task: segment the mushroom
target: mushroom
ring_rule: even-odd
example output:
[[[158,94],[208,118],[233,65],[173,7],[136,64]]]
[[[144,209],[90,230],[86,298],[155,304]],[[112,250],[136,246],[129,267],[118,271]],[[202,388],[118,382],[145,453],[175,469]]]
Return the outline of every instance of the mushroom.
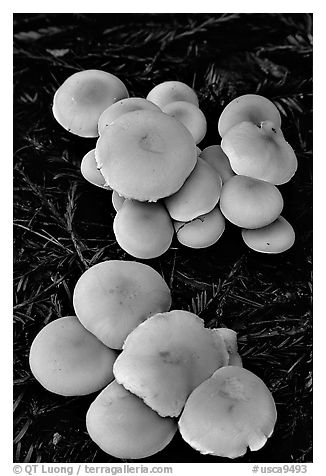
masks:
[[[274,254],[283,252],[291,248],[295,241],[295,233],[293,228],[287,220],[280,215],[274,222],[264,227],[257,229],[242,229],[242,238],[249,248],[262,253]]]
[[[284,184],[290,180],[296,172],[298,163],[296,156],[292,148],[285,140],[282,132],[272,121],[263,121],[258,125],[248,122],[241,122],[231,128],[223,137],[221,144],[222,149],[228,157],[232,168],[235,173],[241,175],[245,175],[272,183],[276,185]]]
[[[208,213],[198,217],[189,222],[174,221],[174,227],[176,232],[176,236],[179,242],[185,246],[192,248],[205,248],[212,245],[217,242],[224,232],[225,226],[225,219],[217,206],[213,210]]]
[[[277,416],[275,403],[271,393],[262,380],[250,371],[238,366],[228,366],[217,369],[215,373],[196,388],[189,397],[179,420],[179,427],[182,437],[188,444],[201,453],[231,458],[236,458],[245,454],[248,446],[252,451],[259,450],[266,442],[268,437],[272,435]]]
[[[162,109],[165,106],[170,103],[177,101],[185,101],[193,104],[198,107],[199,104],[197,95],[193,89],[186,84],[182,82],[178,81],[167,81],[157,85],[149,92],[147,96],[147,100],[151,101]]]
[[[209,212],[215,207],[219,200],[222,187],[222,181],[219,175],[209,164],[199,157],[196,166],[183,185],[176,193],[164,199],[164,201],[170,215],[175,221],[187,222],[196,218]]]
[[[226,328],[217,328],[211,329],[214,336],[219,335],[218,340],[221,336],[227,349],[229,359],[228,360],[228,365],[238,366],[242,367],[242,361],[241,357],[238,352],[237,341],[237,333],[231,329],[224,327]]]
[[[206,147],[200,154],[200,157],[211,165],[215,169],[222,179],[222,183],[224,183],[228,180],[235,175],[231,167],[230,162],[228,158],[219,145],[214,145]]]
[[[54,96],[53,109],[53,114],[58,123],[70,132],[82,137],[98,137],[98,132],[97,125],[100,116],[104,110],[112,104],[121,99],[128,97],[128,92],[125,86],[121,80],[110,73],[99,70],[85,70],[76,73],[66,79],[56,92]]]
[[[112,203],[114,208],[116,212],[120,210],[125,200],[125,198],[121,196],[115,191],[113,191],[112,194]]]
[[[116,361],[114,368],[115,379],[127,389],[139,397],[161,416],[178,416],[192,390],[212,374],[220,366],[227,365],[228,356],[223,339],[204,327],[204,321],[194,314],[186,311],[174,310],[166,313],[159,313],[149,318],[130,333],[124,344],[122,352]]]
[[[181,122],[189,131],[192,135],[196,143],[196,144],[200,143],[205,136],[207,129],[207,122],[204,113],[195,105],[189,102],[183,101],[175,101],[168,104],[162,108],[163,112],[175,118]]]
[[[223,138],[227,131],[235,125],[244,121],[248,121],[257,125],[264,121],[268,120],[273,122],[276,128],[281,128],[281,117],[279,112],[275,105],[268,99],[260,95],[252,94],[246,94],[232,100],[223,110],[219,119],[218,126],[218,130],[221,137]]]
[[[93,335],[84,328],[76,316],[69,316],[54,320],[41,329],[35,338],[30,349],[29,362],[32,373],[42,386],[54,393],[65,396],[74,396],[90,394],[101,389],[113,380],[112,366],[117,356],[116,352],[108,348]]]
[[[117,458],[124,459],[141,459],[155,454],[165,448],[171,441],[177,429],[175,421],[171,418],[162,418],[145,404],[141,399],[129,392],[115,381],[114,381],[101,392],[90,406],[86,416],[86,424],[87,430],[92,440],[105,452]]]
[[[182,185],[195,166],[197,159],[197,154],[195,142],[189,131],[177,120],[161,112],[145,110],[140,110],[124,114],[106,127],[105,133],[101,135],[97,142],[95,154],[97,163],[108,184],[121,195],[127,198],[143,201],[154,201],[175,193]]]
[[[104,189],[111,190],[111,188],[107,185],[105,180],[97,166],[95,158],[95,149],[88,152],[83,158],[81,164],[81,173],[84,178],[89,182],[99,187]]]
[[[103,133],[108,125],[122,115],[126,113],[138,110],[148,110],[161,111],[160,108],[151,102],[143,98],[135,97],[131,98],[126,98],[111,105],[102,113],[99,119],[98,124],[98,132],[100,136]]]
[[[220,200],[220,209],[224,216],[231,222],[239,227],[253,229],[262,227],[268,225],[278,218],[283,208],[283,198],[277,187],[267,182],[245,176],[237,175],[230,179],[223,185]]]
[[[106,345],[114,349],[121,349],[124,341],[127,336],[136,326],[155,313],[169,310],[171,303],[171,296],[169,288],[159,273],[149,266],[137,262],[112,260],[102,262],[93,266],[81,275],[75,287],[73,297],[73,303],[76,314],[82,325]]]
[[[140,202],[133,200],[126,200],[118,211],[114,219],[113,228],[116,240],[120,247],[132,256],[142,259],[149,259],[157,257],[166,252],[169,248],[173,239],[174,231],[173,225],[168,213],[162,204],[158,202],[156,203]]]

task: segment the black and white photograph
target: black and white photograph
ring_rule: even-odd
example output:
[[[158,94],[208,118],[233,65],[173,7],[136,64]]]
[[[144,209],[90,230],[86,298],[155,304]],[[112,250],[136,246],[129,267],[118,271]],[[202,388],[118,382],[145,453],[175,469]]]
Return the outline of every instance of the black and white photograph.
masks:
[[[150,463],[151,472],[173,474],[174,463],[194,463],[203,474],[213,462],[215,475],[226,464],[249,464],[243,475],[273,472],[304,474],[313,460],[312,338],[313,52],[313,13],[17,13],[13,13],[13,360],[13,469],[16,474],[40,474],[43,462],[56,474],[87,474],[87,470],[120,468],[122,473],[144,472]]]

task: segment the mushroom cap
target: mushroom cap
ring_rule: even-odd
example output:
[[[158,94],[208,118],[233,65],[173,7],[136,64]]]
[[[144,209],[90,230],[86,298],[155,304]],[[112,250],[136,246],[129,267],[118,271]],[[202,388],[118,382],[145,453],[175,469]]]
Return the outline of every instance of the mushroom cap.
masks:
[[[205,248],[210,246],[217,242],[222,235],[225,229],[225,219],[217,206],[213,210],[208,213],[198,217],[189,222],[174,221],[174,226],[177,238],[180,243],[191,248]]]
[[[116,352],[107,347],[92,334],[86,330],[75,316],[68,316],[53,321],[46,325],[36,336],[30,349],[29,362],[31,370],[35,378],[48,390],[59,395],[70,396],[85,395],[98,391],[112,381],[114,377],[112,372],[113,364],[117,356]]]
[[[199,157],[196,166],[183,185],[176,193],[164,199],[164,201],[170,215],[174,220],[178,221],[187,222],[207,213],[211,211],[215,207],[219,200],[222,187],[222,181],[219,175],[209,164]]]
[[[168,213],[162,204],[158,202],[154,203],[144,202],[140,202],[133,200],[126,200],[118,211],[114,219],[113,228],[116,239],[120,247],[132,256],[141,259],[149,259],[157,257],[166,252],[169,248],[173,239],[174,231],[173,225]]]
[[[195,142],[189,131],[177,120],[161,112],[145,110],[139,110],[124,114],[111,123],[97,141],[95,156],[97,163],[108,184],[121,195],[127,198],[143,201],[154,201],[175,193],[182,185],[195,166],[197,159],[197,154]]]
[[[200,153],[200,157],[211,165],[215,169],[222,179],[222,183],[224,183],[229,179],[235,175],[232,169],[228,158],[219,145],[213,145],[207,147]]]
[[[258,126],[250,122],[243,122],[239,123],[230,129],[224,136],[221,143],[221,147],[229,159],[232,168],[236,174],[245,175],[272,183],[276,185],[284,184],[290,180],[296,172],[298,164],[296,156],[292,148],[285,140],[281,130],[269,121],[264,121]]]
[[[160,108],[151,102],[143,98],[135,97],[123,99],[109,106],[101,115],[98,122],[98,132],[100,136],[109,124],[125,113],[132,112],[138,110],[152,110],[161,112]]]
[[[105,180],[99,169],[97,168],[97,164],[95,158],[95,149],[88,152],[83,158],[81,164],[81,173],[84,178],[89,182],[99,187],[104,189],[111,190],[111,188],[107,185]]]
[[[178,81],[167,81],[157,85],[149,92],[146,99],[152,102],[161,108],[162,108],[168,104],[177,101],[185,101],[193,104],[198,107],[199,103],[197,95],[193,89],[186,84],[182,82]]]
[[[106,345],[114,349],[121,349],[124,341],[127,336],[136,326],[155,313],[168,310],[171,305],[171,295],[168,287],[161,275],[152,268],[142,263],[127,261],[110,260],[94,265],[81,275],[75,287],[73,297],[73,303],[76,314],[83,326],[95,335]]]
[[[169,312],[156,314],[140,325],[128,336],[114,368],[114,374],[117,381],[127,389],[141,398],[154,410],[161,416],[175,416],[179,415],[189,394],[203,381],[211,375],[220,366],[227,365],[228,357],[223,338],[218,342],[209,329],[204,328],[204,322],[196,315],[186,311],[174,310]]]
[[[273,223],[264,227],[255,230],[247,229],[242,229],[242,237],[247,246],[256,251],[270,254],[274,254],[283,252],[291,248],[295,241],[295,233],[293,228],[287,220],[280,215]]]
[[[67,78],[54,95],[53,112],[55,118],[61,126],[72,133],[82,137],[98,137],[98,132],[97,125],[100,116],[104,110],[112,104],[121,99],[128,97],[128,92],[125,86],[121,80],[110,73],[99,70],[84,70],[76,73]]]
[[[231,222],[239,227],[251,229],[258,228],[268,225],[278,218],[283,208],[283,199],[279,190],[273,185],[268,182],[241,175],[236,175],[230,179],[223,185],[220,200],[220,208],[224,216]]]
[[[179,428],[183,439],[195,449],[204,454],[208,454],[231,458],[239,457],[246,453],[248,445],[252,451],[259,450],[266,442],[268,437],[272,434],[277,417],[275,404],[271,393],[262,380],[250,371],[238,366],[227,366],[218,369],[213,375],[195,389],[188,399],[179,421]]]
[[[228,354],[229,359],[228,361],[228,365],[236,365],[242,367],[242,361],[241,357],[238,352],[237,341],[237,333],[229,328],[215,328],[211,330],[214,336],[218,335],[218,340],[221,336],[225,344]]]
[[[168,104],[162,108],[163,112],[175,118],[181,122],[189,131],[192,135],[196,143],[196,144],[200,143],[206,134],[207,128],[207,122],[204,113],[195,105],[189,102],[183,101],[175,101]]]
[[[114,381],[101,392],[90,406],[86,416],[86,424],[87,430],[92,440],[105,452],[117,458],[124,459],[136,459],[145,458],[154,454],[160,451],[167,446],[172,439],[177,429],[175,421],[171,418],[162,418],[145,404],[141,399],[129,392],[115,381]]]
[[[120,196],[116,191],[113,191],[112,194],[112,203],[114,208],[116,212],[120,210],[125,200],[125,198]]]
[[[246,94],[233,99],[223,110],[219,119],[218,126],[218,130],[221,137],[224,137],[227,131],[237,124],[243,121],[248,121],[257,125],[264,121],[268,120],[274,123],[276,128],[281,128],[281,117],[278,110],[272,101],[262,96],[254,94]]]

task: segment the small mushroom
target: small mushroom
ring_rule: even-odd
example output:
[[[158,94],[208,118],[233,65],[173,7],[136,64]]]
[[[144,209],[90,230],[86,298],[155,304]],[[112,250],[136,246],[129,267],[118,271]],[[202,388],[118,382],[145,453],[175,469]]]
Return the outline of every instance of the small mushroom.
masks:
[[[196,166],[183,185],[176,193],[164,199],[164,201],[170,215],[173,220],[184,222],[190,221],[213,210],[219,200],[222,187],[222,181],[219,175],[209,164],[199,157]]]
[[[231,458],[236,458],[245,454],[248,446],[253,452],[262,448],[273,431],[277,417],[275,404],[271,393],[262,380],[250,371],[238,366],[227,366],[218,369],[214,374],[195,389],[189,397],[179,420],[179,427],[182,437],[188,444],[201,453]]]
[[[175,221],[174,226],[176,233],[177,240],[185,246],[196,249],[209,247],[210,246],[217,242],[222,235],[225,229],[225,219],[217,206],[213,210],[208,213],[198,217],[189,222],[183,222]]]
[[[239,227],[251,229],[260,228],[268,225],[278,218],[283,208],[283,198],[277,187],[267,182],[244,176],[236,175],[230,179],[223,185],[220,200],[220,209],[224,216],[231,222]]]
[[[241,357],[238,352],[237,341],[237,333],[229,328],[215,328],[211,329],[214,335],[217,335],[222,338],[226,346],[227,351],[229,356],[228,365],[238,366],[242,367],[242,361]]]
[[[254,229],[242,229],[242,238],[249,248],[262,253],[272,254],[281,253],[291,248],[295,241],[295,233],[290,223],[280,215],[273,223],[262,228]]]
[[[149,92],[147,96],[147,100],[151,101],[162,109],[164,107],[168,104],[177,101],[185,101],[193,104],[198,107],[199,104],[197,95],[193,89],[186,84],[182,82],[178,81],[167,81],[157,85]]]
[[[177,429],[175,421],[171,418],[163,418],[147,406],[140,398],[129,392],[115,381],[112,381],[97,397],[91,405],[86,416],[86,424],[87,430],[92,440],[105,452],[117,458],[124,459],[139,459],[148,457],[157,453],[166,447],[172,439]]]
[[[228,180],[235,175],[231,167],[230,162],[228,158],[219,145],[214,145],[206,147],[200,154],[200,157],[211,165],[215,169],[222,179],[222,183],[224,183]]]
[[[161,111],[160,108],[151,102],[143,98],[135,97],[123,99],[109,106],[101,115],[98,122],[98,131],[100,136],[104,132],[107,126],[115,120],[122,115],[126,113],[131,112],[138,110],[148,110]]]
[[[54,393],[65,396],[74,396],[90,394],[99,390],[110,383],[113,379],[112,367],[118,353],[107,347],[92,334],[84,328],[76,316],[68,316],[53,321],[46,325],[36,336],[30,349],[29,362],[31,370],[35,378],[48,390]]]
[[[115,191],[113,191],[112,194],[112,203],[114,208],[116,212],[120,210],[125,200],[125,198],[121,196]]]
[[[126,200],[118,211],[114,219],[113,228],[116,240],[120,247],[132,256],[141,259],[150,259],[160,256],[168,250],[171,244],[174,233],[174,229],[169,215],[164,206],[160,203],[139,202],[134,200]]]
[[[127,338],[124,344],[122,352],[116,361],[114,369],[114,375],[118,383],[139,397],[162,417],[179,415],[190,393],[219,367],[228,364],[228,356],[223,339],[204,327],[204,321],[194,314],[186,311],[174,310],[169,312],[156,314],[137,327]]]
[[[99,70],[85,70],[76,73],[66,79],[56,92],[54,97],[53,108],[53,114],[58,123],[70,132],[82,137],[98,137],[98,132],[97,126],[99,118],[103,111],[112,104],[121,99],[128,97],[128,92],[125,86],[121,80],[110,73]]]
[[[95,158],[95,149],[88,152],[83,158],[81,164],[81,173],[84,178],[89,182],[99,187],[104,189],[111,190],[111,188],[107,185],[105,180],[97,166]]]
[[[169,310],[171,303],[171,297],[169,288],[159,273],[149,266],[137,262],[112,260],[102,262],[95,265],[82,274],[75,287],[73,297],[73,303],[76,314],[83,326],[87,329],[106,345],[114,349],[121,349],[124,341],[127,336],[136,326],[155,313]]]
[[[247,94],[236,98],[229,103],[223,110],[219,119],[218,125],[219,135],[223,138],[227,131],[235,125],[244,121],[248,121],[257,125],[264,121],[272,121],[277,129],[281,127],[281,117],[279,112],[275,105],[268,99],[260,95],[252,94]]]
[[[175,101],[168,104],[162,108],[163,112],[175,118],[181,122],[189,131],[192,135],[196,143],[196,144],[200,143],[206,134],[207,128],[207,122],[204,114],[198,107],[193,104],[189,102],[183,101]]]
[[[269,182],[276,185],[280,185],[289,181],[295,173],[298,165],[296,156],[291,146],[285,140],[282,131],[278,128],[270,121],[265,121],[257,125],[250,122],[243,122],[239,123],[230,129],[223,137],[221,144],[222,149],[228,157],[232,168],[235,173],[241,175],[246,175],[251,177]]]
[[[145,110],[139,110],[124,114],[107,126],[105,133],[101,135],[97,142],[95,154],[97,163],[101,171],[111,188],[115,190],[124,197],[141,201],[154,201],[172,194],[178,191],[195,166],[197,159],[197,154],[195,142],[189,131],[177,120],[162,112]]]

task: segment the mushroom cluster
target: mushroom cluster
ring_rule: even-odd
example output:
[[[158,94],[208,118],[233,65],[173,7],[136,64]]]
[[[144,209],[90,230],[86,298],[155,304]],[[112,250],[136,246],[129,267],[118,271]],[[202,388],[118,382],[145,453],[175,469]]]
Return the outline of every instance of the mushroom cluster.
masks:
[[[233,174],[227,177],[222,188],[220,202],[220,209],[225,218],[235,225],[241,227],[243,240],[253,250],[265,253],[279,253],[285,251],[291,247],[295,240],[295,234],[292,226],[281,214],[283,207],[283,198],[277,186],[287,183],[294,175],[297,169],[297,158],[290,144],[286,142],[281,129],[281,116],[275,105],[269,100],[260,95],[252,94],[247,94],[234,99],[228,104],[222,112],[218,124],[218,129],[222,139],[219,154],[225,154]]]
[[[218,123],[221,145],[208,146],[202,152],[197,146],[205,136],[208,122],[199,107],[198,95],[187,84],[177,81],[166,81],[155,86],[145,98],[129,97],[127,89],[120,79],[109,73],[98,70],[86,70],[71,75],[59,88],[54,96],[53,113],[57,121],[69,131],[83,137],[97,137],[96,146],[82,158],[81,173],[86,180],[99,187],[112,191],[112,202],[116,212],[113,228],[116,239],[121,248],[135,258],[148,259],[160,256],[170,247],[174,234],[180,243],[190,248],[205,248],[217,242],[225,230],[225,219],[242,228],[243,241],[253,250],[266,253],[279,253],[291,248],[295,239],[294,229],[281,215],[284,199],[276,186],[289,182],[297,168],[297,160],[293,149],[286,141],[281,130],[281,117],[277,107],[269,100],[257,94],[246,94],[231,101],[222,112]]]
[[[259,450],[272,433],[276,420],[276,410],[272,395],[263,382],[251,372],[242,368],[242,361],[237,349],[237,336],[233,330],[226,328],[205,329],[203,320],[193,313],[181,310],[171,310],[171,293],[163,278],[152,268],[139,262],[111,260],[96,264],[81,275],[74,288],[73,303],[76,316],[62,317],[46,325],[34,339],[30,352],[30,368],[36,379],[49,391],[66,396],[90,394],[101,390],[89,408],[86,417],[86,426],[91,439],[106,453],[121,459],[138,459],[148,457],[160,451],[170,443],[178,428],[184,440],[201,453],[233,458],[243,455],[248,449]]]
[[[57,91],[54,98],[53,113],[58,122],[69,131],[84,137],[98,137],[95,147],[84,156],[81,163],[81,172],[84,178],[94,185],[112,191],[112,200],[116,213],[113,225],[114,233],[119,246],[132,256],[142,259],[150,259],[162,255],[170,246],[175,232],[178,240],[185,245],[195,248],[207,247],[216,242],[224,231],[225,221],[217,205],[221,194],[222,178],[218,169],[199,156],[201,151],[197,146],[205,136],[207,128],[206,117],[200,109],[197,95],[194,90],[184,83],[177,81],[166,81],[154,87],[145,98],[129,97],[126,88],[119,79],[102,71],[90,70],[76,73],[66,80]],[[87,114],[88,107],[92,113]]]

